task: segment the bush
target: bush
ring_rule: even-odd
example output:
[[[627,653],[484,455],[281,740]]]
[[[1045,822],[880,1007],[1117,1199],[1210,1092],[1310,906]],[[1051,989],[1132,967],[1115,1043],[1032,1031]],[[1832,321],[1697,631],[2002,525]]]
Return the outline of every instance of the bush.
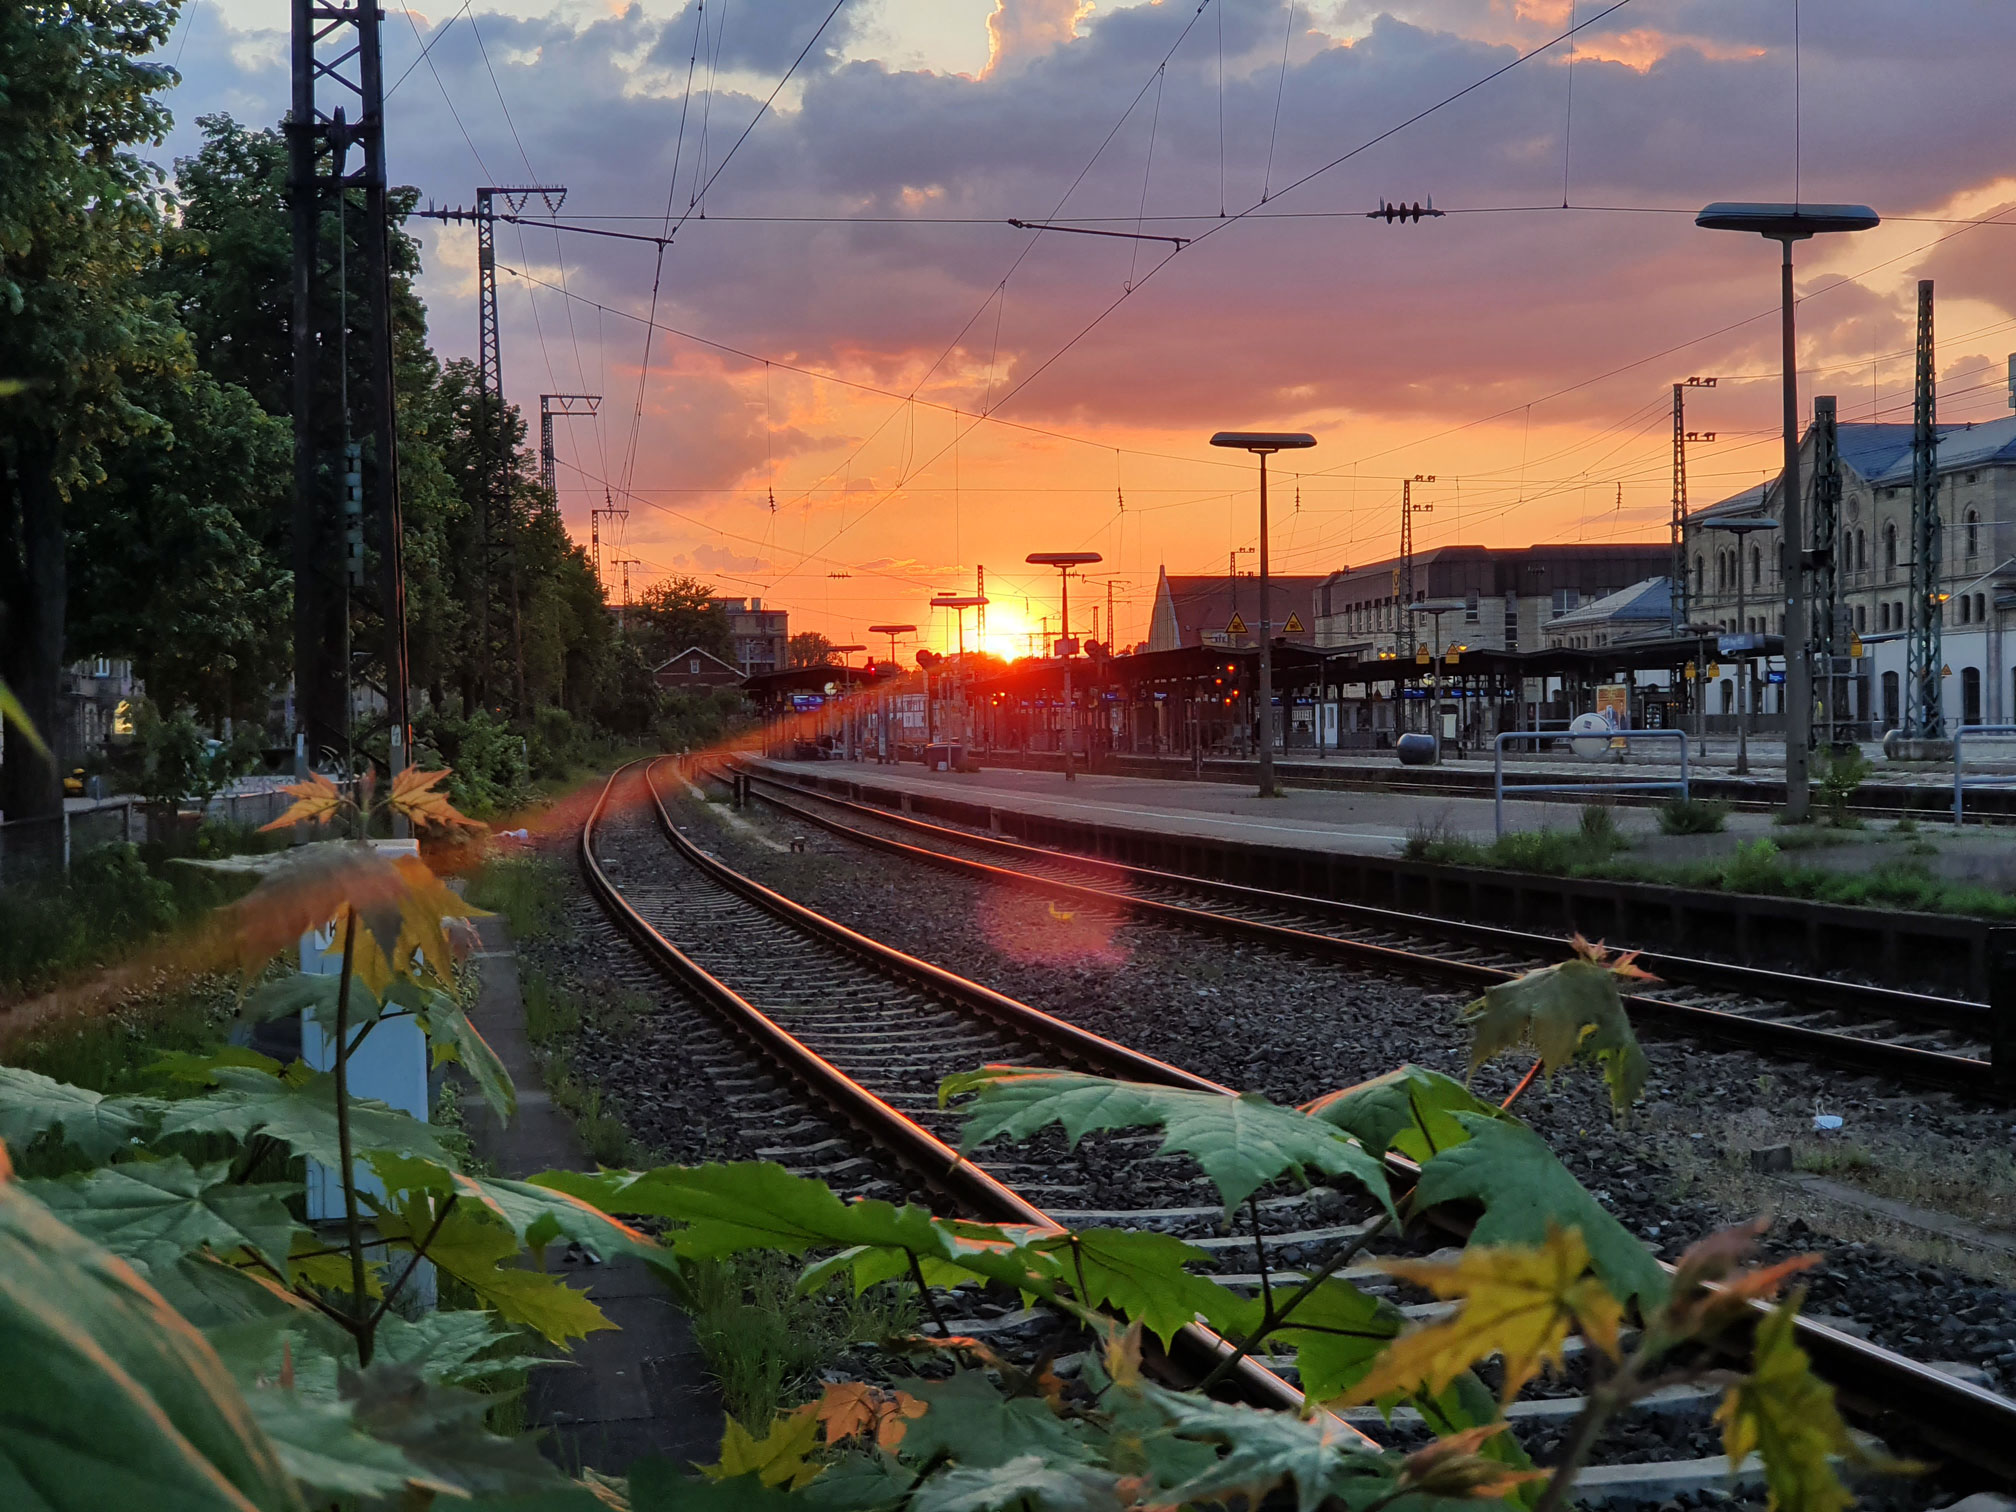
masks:
[[[582,734],[571,715],[565,709],[555,706],[537,708],[528,742],[531,776],[540,779],[564,779],[570,775],[576,763],[583,759]]]
[[[1726,891],[1777,895],[1782,895],[1788,891],[1786,875],[1780,865],[1780,849],[1772,840],[1761,837],[1753,841],[1739,844],[1722,869],[1721,882]]]
[[[418,723],[419,739],[439,753],[451,772],[446,784],[451,803],[462,812],[476,818],[493,818],[531,801],[527,739],[514,732],[505,721],[481,709],[464,720],[434,713]]]
[[[1730,805],[1722,801],[1675,798],[1659,805],[1658,821],[1661,834],[1672,835],[1710,834],[1723,832]]]
[[[143,863],[137,846],[116,842],[83,853],[75,858],[69,879],[0,890],[0,989],[31,989],[45,986],[66,974],[107,958],[121,949],[178,922],[175,887],[152,874]]]
[[[1858,749],[1852,749],[1834,756],[1828,763],[1819,785],[1822,800],[1828,811],[1831,824],[1838,828],[1860,824],[1848,814],[1848,808],[1860,786],[1869,774],[1870,768]]]
[[[666,694],[664,709],[654,725],[654,734],[663,749],[697,751],[719,744],[752,723],[753,716],[746,700],[738,690],[722,689],[699,692]]]
[[[1593,849],[1608,853],[1625,847],[1626,842],[1616,826],[1613,812],[1608,806],[1599,804],[1584,804],[1580,811],[1579,828],[1582,839]]]
[[[1480,864],[1484,858],[1484,849],[1458,832],[1446,812],[1416,820],[1410,827],[1401,853],[1405,859],[1448,864]]]

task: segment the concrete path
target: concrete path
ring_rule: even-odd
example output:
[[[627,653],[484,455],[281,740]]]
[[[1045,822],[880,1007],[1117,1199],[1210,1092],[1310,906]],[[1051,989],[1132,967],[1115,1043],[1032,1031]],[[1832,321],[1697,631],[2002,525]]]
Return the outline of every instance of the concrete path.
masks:
[[[564,1245],[549,1249],[547,1267],[586,1281],[589,1293],[618,1329],[597,1332],[576,1343],[570,1361],[532,1371],[527,1402],[530,1423],[551,1428],[548,1454],[570,1472],[586,1467],[621,1475],[639,1458],[657,1454],[680,1464],[716,1459],[723,1427],[722,1413],[686,1316],[642,1264],[627,1260],[600,1265],[566,1259]],[[464,1099],[476,1150],[505,1177],[520,1178],[548,1169],[595,1170],[567,1116],[551,1102],[527,1039],[516,959],[499,917],[478,919],[482,941],[480,994],[472,1016],[508,1070],[518,1090],[518,1118],[502,1126],[471,1088]]]

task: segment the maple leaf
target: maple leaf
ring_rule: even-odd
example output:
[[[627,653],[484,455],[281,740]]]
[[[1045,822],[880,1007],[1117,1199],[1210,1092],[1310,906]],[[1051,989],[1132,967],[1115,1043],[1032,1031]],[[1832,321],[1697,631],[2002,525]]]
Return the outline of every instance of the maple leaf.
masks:
[[[449,769],[425,770],[410,765],[395,777],[388,799],[390,809],[422,826],[436,825],[448,828],[486,829],[482,822],[465,816],[453,807],[446,793],[437,791],[437,785],[451,774]]]
[[[1517,1469],[1478,1453],[1483,1444],[1509,1426],[1501,1419],[1436,1440],[1406,1457],[1395,1489],[1431,1497],[1483,1500],[1501,1499],[1523,1484],[1548,1478],[1546,1471]]]
[[[1794,1327],[1801,1297],[1795,1296],[1760,1320],[1755,1333],[1751,1373],[1731,1385],[1715,1415],[1723,1430],[1725,1451],[1733,1467],[1754,1451],[1763,1458],[1770,1508],[1810,1512],[1844,1512],[1856,1499],[1840,1481],[1831,1461],[1834,1455],[1858,1456],[1856,1448],[1836,1408],[1832,1389],[1813,1375],[1807,1354],[1795,1342]]]
[[[1621,1113],[1638,1099],[1649,1069],[1621,1001],[1616,967],[1580,953],[1575,957],[1492,986],[1462,1010],[1461,1022],[1473,1032],[1469,1069],[1473,1072],[1501,1051],[1524,1045],[1536,1050],[1548,1075],[1585,1054],[1602,1065],[1614,1108]]]
[[[1787,1278],[1820,1263],[1822,1256],[1814,1252],[1795,1256],[1770,1266],[1745,1270],[1736,1269],[1755,1249],[1756,1241],[1768,1227],[1768,1220],[1760,1218],[1707,1235],[1688,1248],[1676,1266],[1672,1295],[1658,1323],[1661,1331],[1675,1339],[1708,1339],[1744,1317],[1753,1301],[1769,1300]]]
[[[1350,1403],[1373,1401],[1392,1392],[1409,1392],[1424,1384],[1439,1393],[1469,1366],[1496,1353],[1502,1357],[1504,1377],[1501,1400],[1510,1401],[1550,1358],[1558,1363],[1571,1326],[1614,1360],[1617,1356],[1617,1333],[1623,1307],[1589,1270],[1590,1254],[1579,1231],[1551,1225],[1546,1241],[1538,1246],[1471,1247],[1454,1262],[1391,1260],[1376,1262],[1377,1267],[1446,1297],[1462,1297],[1463,1305],[1453,1316],[1400,1336],[1343,1398]]]
[[[901,1442],[910,1420],[923,1415],[928,1408],[922,1400],[900,1389],[886,1392],[864,1382],[829,1382],[816,1405],[816,1416],[825,1429],[825,1443],[830,1446],[864,1433],[872,1437],[879,1448],[893,1452]]]
[[[703,1475],[715,1480],[726,1480],[754,1473],[765,1487],[783,1486],[794,1491],[817,1477],[822,1467],[806,1461],[816,1442],[819,1426],[818,1403],[808,1403],[778,1416],[762,1439],[755,1438],[734,1416],[727,1416],[721,1447],[721,1458],[716,1464],[701,1467]]]
[[[283,786],[278,790],[295,798],[295,802],[276,819],[260,827],[262,832],[285,828],[301,822],[323,823],[330,819],[345,802],[342,793],[334,783],[320,774],[311,771],[302,782]]]

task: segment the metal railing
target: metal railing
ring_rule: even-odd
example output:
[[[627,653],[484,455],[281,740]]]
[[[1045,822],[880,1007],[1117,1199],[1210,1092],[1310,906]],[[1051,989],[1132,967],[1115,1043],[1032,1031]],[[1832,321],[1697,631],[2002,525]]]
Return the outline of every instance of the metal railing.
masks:
[[[1497,837],[1504,835],[1505,754],[1508,743],[1522,741],[1549,741],[1581,739],[1627,742],[1665,739],[1679,743],[1680,773],[1677,778],[1616,780],[1574,783],[1517,783],[1513,793],[1615,793],[1641,791],[1677,791],[1683,801],[1690,796],[1689,733],[1677,729],[1651,730],[1615,730],[1576,736],[1565,730],[1530,730],[1502,732],[1496,737],[1494,753],[1494,826]]]
[[[0,888],[68,876],[75,859],[111,843],[145,843],[166,838],[179,825],[213,819],[256,827],[273,821],[293,800],[276,789],[290,778],[273,778],[266,787],[217,794],[199,805],[189,799],[178,805],[152,805],[132,794],[104,800],[89,808],[65,809],[62,813],[0,822]]]
[[[1957,724],[1953,731],[1953,820],[1957,827],[1964,823],[1964,801],[1965,793],[1963,743],[1966,736],[1996,735],[2016,738],[2016,724]],[[2016,789],[2016,779],[2006,779],[1999,781],[1978,781],[1973,785],[1977,791]]]

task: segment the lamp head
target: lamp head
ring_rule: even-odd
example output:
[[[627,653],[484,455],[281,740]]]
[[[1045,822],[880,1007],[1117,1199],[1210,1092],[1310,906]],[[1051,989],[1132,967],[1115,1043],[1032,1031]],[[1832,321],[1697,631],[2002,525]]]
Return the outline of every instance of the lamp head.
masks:
[[[1817,234],[1867,230],[1879,224],[1881,219],[1867,206],[1847,204],[1806,204],[1775,202],[1719,202],[1708,205],[1696,216],[1696,225],[1703,228],[1744,231],[1783,241],[1803,240]]]
[[[1041,552],[1030,554],[1024,558],[1027,563],[1034,565],[1056,566],[1062,568],[1097,563],[1103,560],[1101,554],[1094,552]]]
[[[1281,451],[1312,448],[1317,444],[1313,436],[1305,433],[1225,431],[1212,435],[1210,444],[1217,447],[1239,449],[1258,454],[1269,454]]]

